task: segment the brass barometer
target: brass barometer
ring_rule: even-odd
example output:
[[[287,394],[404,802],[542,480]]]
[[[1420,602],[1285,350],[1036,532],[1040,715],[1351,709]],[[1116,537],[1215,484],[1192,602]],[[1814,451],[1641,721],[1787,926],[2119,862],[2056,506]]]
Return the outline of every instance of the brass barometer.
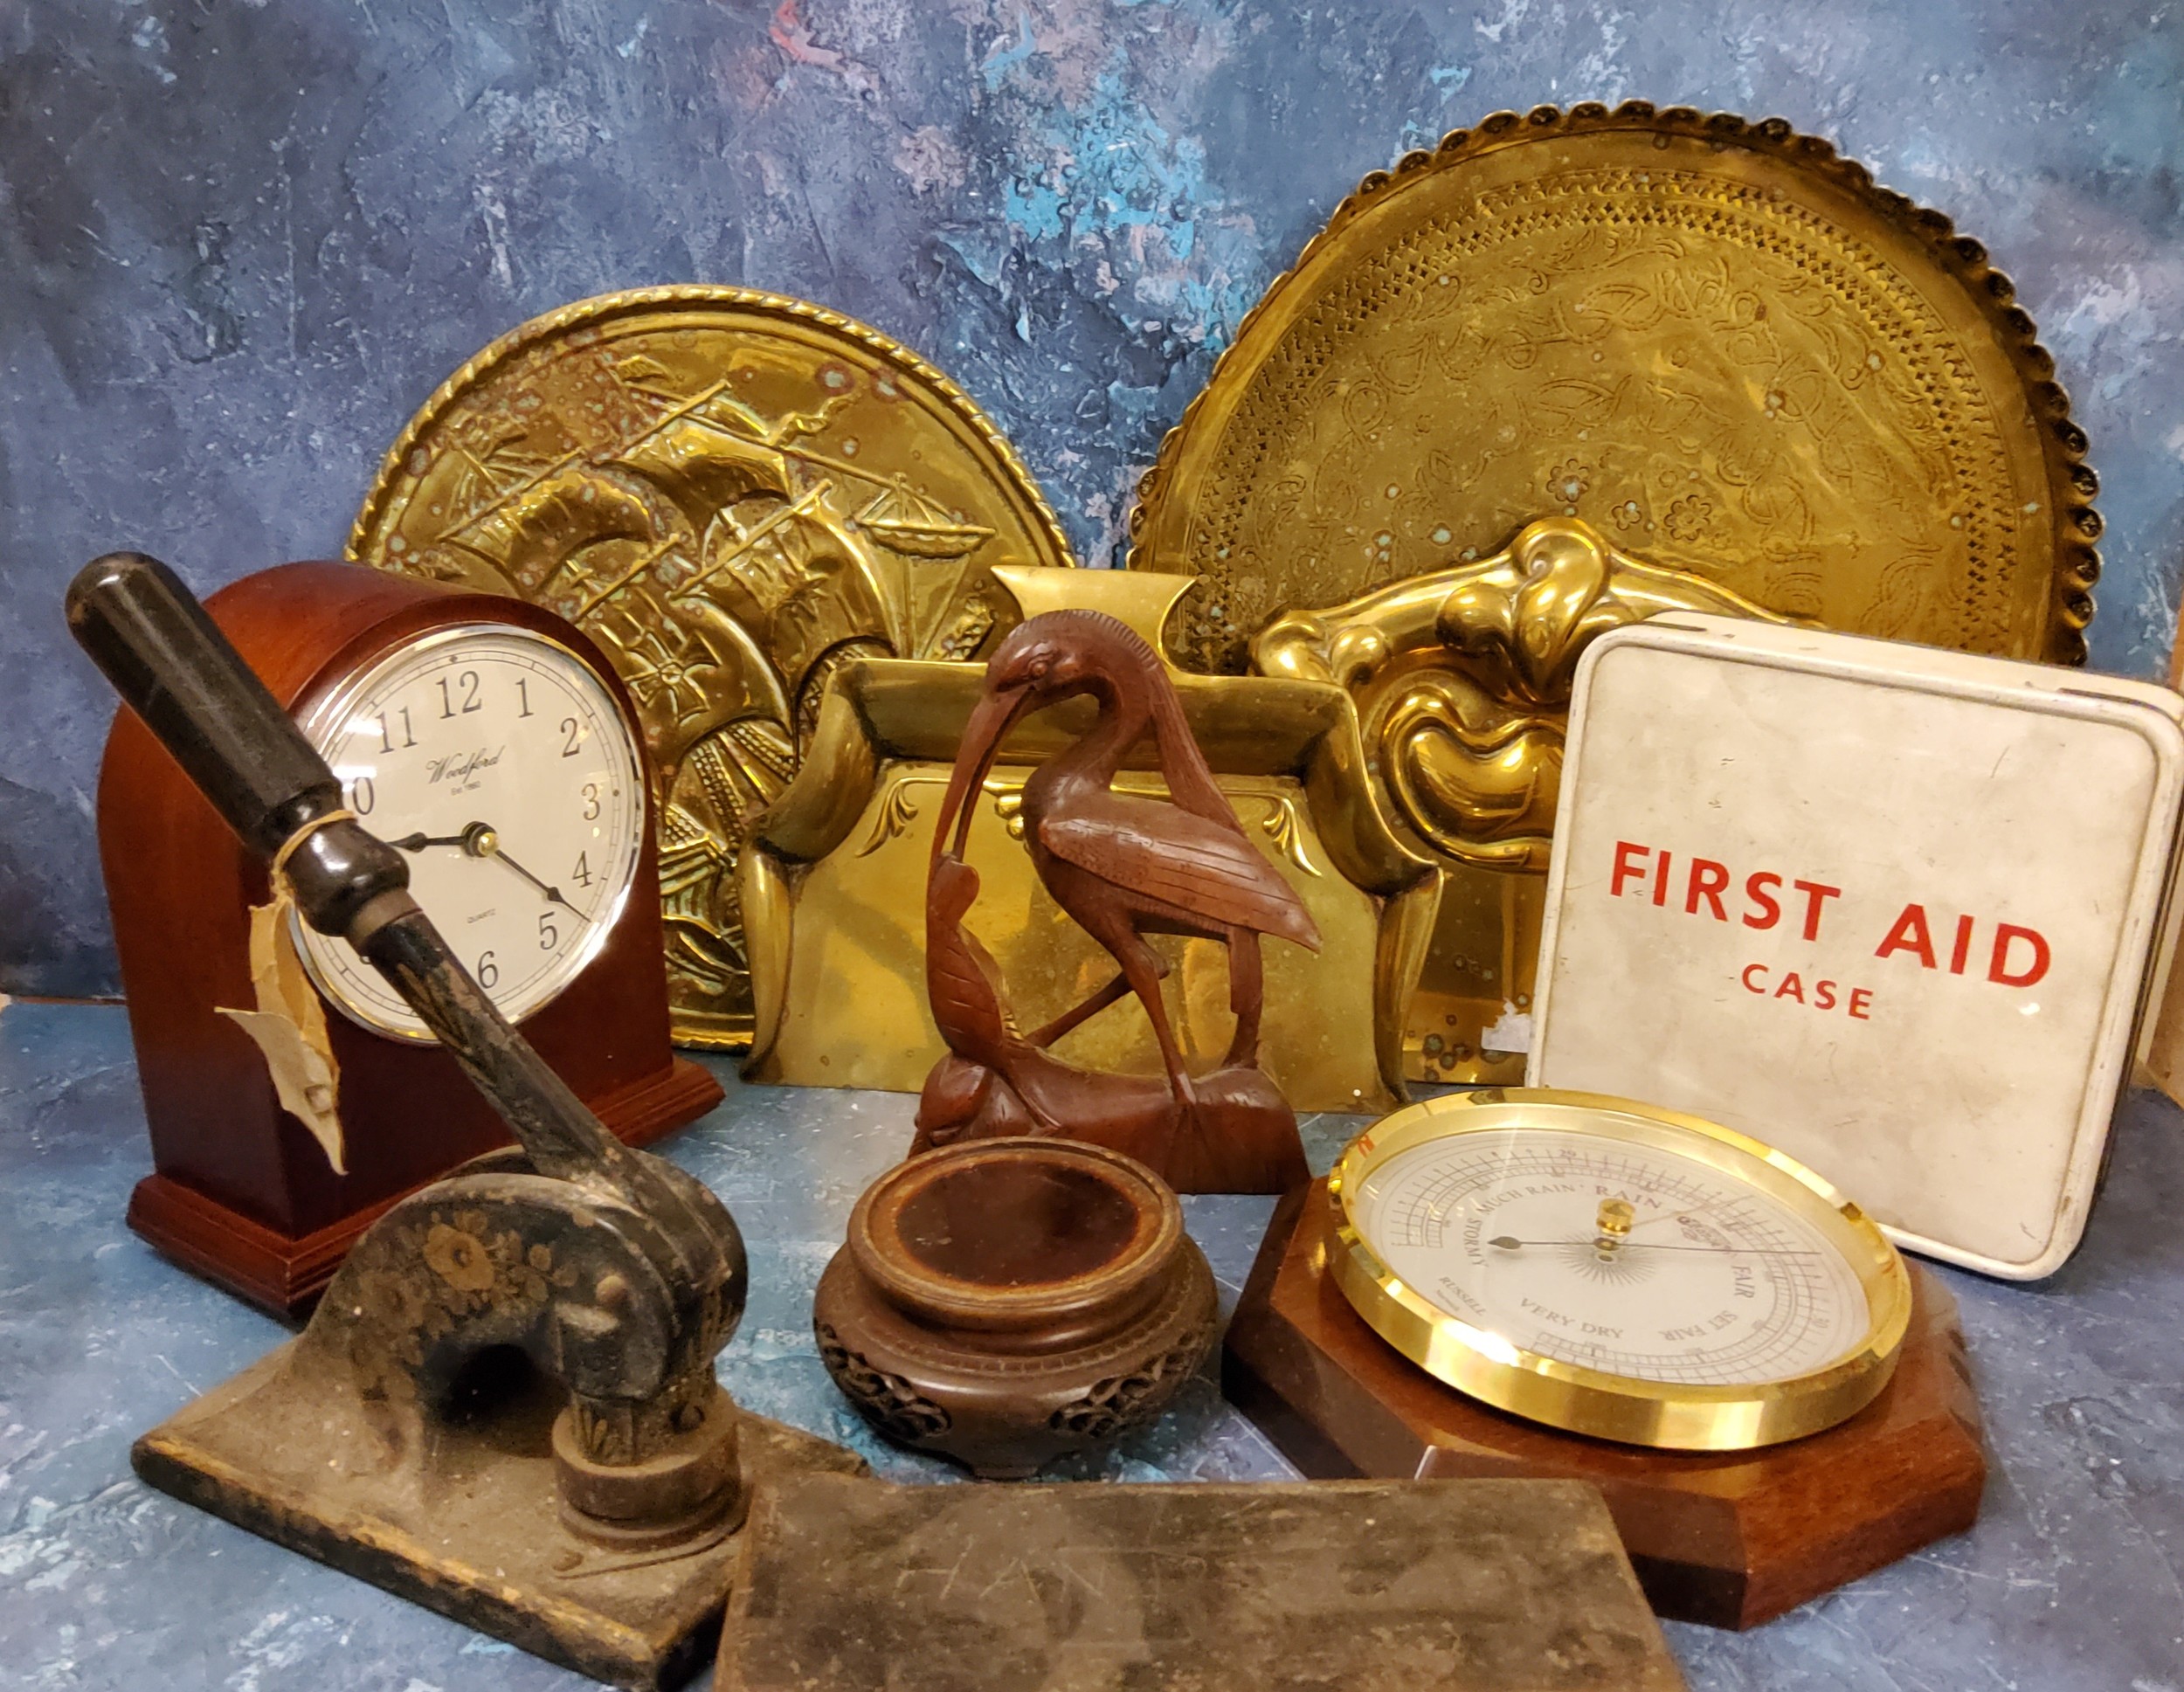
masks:
[[[1828,1428],[1870,1404],[1892,1374],[1911,1314],[1910,1280],[1895,1248],[1855,1205],[1799,1163],[1745,1136],[1700,1119],[1614,1097],[1551,1089],[1491,1089],[1429,1101],[1387,1116],[1345,1150],[1327,1184],[1336,1219],[1330,1266],[1348,1299],[1379,1336],[1439,1379],[1495,1407],[1572,1433],[1657,1447],[1721,1451],[1769,1446]]]

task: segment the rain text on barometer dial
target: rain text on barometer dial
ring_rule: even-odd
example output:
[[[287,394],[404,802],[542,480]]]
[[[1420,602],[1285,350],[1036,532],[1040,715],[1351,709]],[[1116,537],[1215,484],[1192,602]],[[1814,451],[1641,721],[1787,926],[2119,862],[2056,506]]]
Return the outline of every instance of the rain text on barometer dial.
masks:
[[[1628,1378],[1691,1386],[1761,1384],[1811,1375],[1857,1350],[1871,1323],[1867,1297],[1854,1267],[1830,1241],[1800,1216],[1704,1163],[1656,1149],[1570,1132],[1530,1129],[1429,1142],[1399,1154],[1366,1176],[1352,1203],[1358,1232],[1391,1271],[1448,1313],[1528,1352]]]
[[[306,715],[305,732],[342,782],[345,800],[368,827],[406,855],[412,893],[506,1018],[516,1021],[550,1001],[589,964],[612,929],[636,874],[646,815],[638,749],[614,700],[591,668],[560,643],[527,631],[480,624],[437,631],[377,660]],[[299,927],[305,961],[321,991],[355,1020],[382,1032],[423,1041],[432,1038],[422,1021],[344,941]]]

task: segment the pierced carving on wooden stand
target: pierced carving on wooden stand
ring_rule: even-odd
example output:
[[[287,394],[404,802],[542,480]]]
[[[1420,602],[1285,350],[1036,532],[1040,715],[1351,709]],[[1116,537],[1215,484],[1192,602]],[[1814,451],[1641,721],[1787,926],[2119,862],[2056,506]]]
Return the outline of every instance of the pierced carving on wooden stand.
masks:
[[[944,1146],[888,1170],[858,1200],[842,1247],[823,1274],[814,1296],[813,1323],[823,1360],[839,1389],[877,1433],[895,1444],[960,1461],[985,1479],[1027,1478],[1051,1460],[1097,1447],[1153,1420],[1196,1371],[1213,1344],[1220,1304],[1209,1266],[1185,1233],[1176,1194],[1143,1164],[1108,1148],[1055,1139],[1008,1138]]]
[[[1191,735],[1173,685],[1151,647],[1118,619],[1096,611],[1059,611],[1033,618],[1009,634],[991,660],[936,827],[928,900],[927,971],[933,1016],[950,1050],[925,1082],[914,1151],[966,1140],[1040,1133],[1088,1141],[1135,1156],[1182,1191],[1279,1191],[1305,1177],[1294,1112],[1257,1065],[1262,1001],[1262,934],[1317,950],[1320,934],[1310,914],[1247,836]],[[1027,713],[1082,694],[1093,696],[1099,716],[1074,744],[1045,762],[1023,784],[1020,810],[1025,840],[1040,879],[1060,907],[1115,958],[1116,974],[1076,1005],[1029,1034],[1017,1029],[991,956],[961,924],[978,890],[978,873],[964,861],[971,806],[1011,728]],[[1235,1032],[1220,1067],[1201,1078],[1188,1074],[1161,993],[1167,962],[1145,943],[1150,932],[1219,941],[1227,948]],[[1052,1056],[1047,1047],[1082,1023],[1132,993],[1150,1019],[1163,1057],[1165,1080],[1082,1071]],[[1123,756],[1147,734],[1154,737],[1168,802],[1111,789]]]

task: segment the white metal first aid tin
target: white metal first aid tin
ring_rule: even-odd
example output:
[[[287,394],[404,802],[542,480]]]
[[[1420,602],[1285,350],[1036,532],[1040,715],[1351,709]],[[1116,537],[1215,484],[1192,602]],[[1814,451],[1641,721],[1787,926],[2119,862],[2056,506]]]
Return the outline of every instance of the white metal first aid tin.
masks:
[[[2184,791],[2184,700],[2166,689],[2067,669],[1723,618],[1671,614],[1604,635],[1576,669],[1544,928],[1527,1084],[1623,1095],[1719,1121],[1782,1150],[1837,1184],[1906,1247],[1999,1276],[2034,1280],[2059,1268],[2083,1235],[2155,959],[2171,951],[2176,823]]]

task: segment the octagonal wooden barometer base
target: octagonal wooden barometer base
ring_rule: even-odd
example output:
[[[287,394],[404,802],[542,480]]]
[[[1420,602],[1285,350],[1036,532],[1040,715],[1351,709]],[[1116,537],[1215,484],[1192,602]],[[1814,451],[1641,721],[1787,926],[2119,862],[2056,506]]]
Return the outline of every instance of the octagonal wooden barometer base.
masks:
[[[1781,1446],[1747,1453],[1691,1454],[1650,1450],[1567,1434],[1496,1412],[1440,1383],[1378,1337],[1325,1274],[1330,1212],[1322,1180],[1282,1201],[1231,1323],[1223,1356],[1224,1392],[1310,1477],[1545,1478],[1588,1481],[1600,1487],[1647,1597],[1659,1615],[1731,1629],[1747,1628],[1969,1525],[1976,1518],[1986,1472],[1980,1419],[1953,1299],[1934,1276],[1914,1267],[1912,1320],[1893,1379],[1867,1409],[1831,1430]]]

